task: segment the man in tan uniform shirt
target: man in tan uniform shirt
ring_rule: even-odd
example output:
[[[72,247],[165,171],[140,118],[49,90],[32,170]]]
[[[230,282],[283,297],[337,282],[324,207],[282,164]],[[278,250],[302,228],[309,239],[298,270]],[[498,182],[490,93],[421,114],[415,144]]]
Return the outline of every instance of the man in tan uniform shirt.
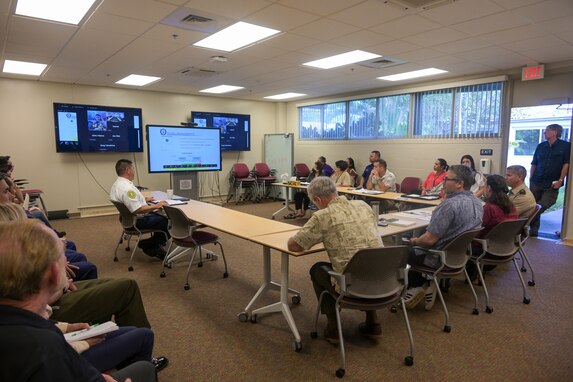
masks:
[[[528,171],[522,166],[518,165],[508,166],[506,171],[505,178],[508,185],[512,188],[508,194],[516,209],[520,218],[529,218],[534,211],[537,203],[533,194],[525,184],[524,181]]]

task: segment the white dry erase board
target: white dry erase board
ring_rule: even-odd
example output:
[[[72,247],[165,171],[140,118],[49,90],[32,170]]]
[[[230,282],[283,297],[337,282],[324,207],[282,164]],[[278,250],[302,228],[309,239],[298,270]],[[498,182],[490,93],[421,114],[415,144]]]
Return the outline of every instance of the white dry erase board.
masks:
[[[289,177],[292,176],[294,165],[294,135],[291,133],[287,134],[264,134],[264,160],[271,169],[275,169],[277,180],[280,181],[281,174],[288,173]],[[280,192],[285,193],[282,187],[272,191],[271,196],[278,196]],[[285,198],[282,194],[278,197]]]

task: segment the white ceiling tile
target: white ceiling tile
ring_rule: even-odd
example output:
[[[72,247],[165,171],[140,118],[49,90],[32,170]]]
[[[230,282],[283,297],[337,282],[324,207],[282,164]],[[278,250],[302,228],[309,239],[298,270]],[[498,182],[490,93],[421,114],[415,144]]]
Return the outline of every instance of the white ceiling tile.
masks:
[[[283,31],[289,31],[300,26],[319,19],[318,16],[307,13],[291,8],[290,8],[275,4],[265,8],[246,17],[242,20],[244,21],[271,28]]]
[[[432,48],[446,53],[453,54],[473,50],[486,47],[492,45],[487,42],[477,38],[468,38],[435,46]]]
[[[441,69],[446,70],[451,73],[459,75],[474,74],[485,73],[493,71],[497,68],[476,62],[467,61],[462,63],[442,65]]]
[[[549,0],[547,1],[516,9],[515,12],[533,22],[539,22],[571,15],[573,14],[573,1],[569,0]]]
[[[324,41],[328,41],[341,36],[358,31],[356,27],[336,21],[328,19],[321,19],[292,30],[292,33]]]
[[[320,1],[298,0],[279,0],[278,3],[285,6],[294,8],[317,15],[323,16],[327,16],[353,6],[365,0],[336,0]]]
[[[409,62],[417,62],[426,59],[439,57],[443,56],[443,53],[433,49],[424,48],[400,54],[400,58]]]
[[[521,40],[525,39],[534,38],[547,35],[547,32],[541,27],[537,25],[526,25],[524,26],[518,27],[502,31],[481,35],[480,39],[487,41],[493,44],[503,44]]]
[[[532,63],[543,63],[547,64],[551,63],[555,63],[573,60],[573,44],[568,44],[564,43],[564,44],[556,46],[551,47],[540,45],[542,46],[533,47],[530,51],[526,51],[522,52],[523,55],[528,57],[535,61]]]
[[[468,61],[459,57],[447,55],[447,56],[442,55],[442,56],[432,58],[424,59],[417,61],[418,64],[429,67],[435,67],[443,70],[443,66],[462,63]]]
[[[79,27],[57,23],[51,23],[28,18],[18,17],[12,17],[11,22],[9,23],[6,54],[12,52],[15,46],[21,47],[25,47],[37,55],[46,57],[55,58],[60,51],[68,42],[77,31]]]
[[[449,42],[463,39],[469,37],[467,34],[453,30],[449,28],[441,28],[439,29],[433,30],[426,32],[403,38],[404,41],[423,46],[433,46]]]
[[[387,55],[394,56],[399,59],[399,54],[423,48],[419,45],[410,43],[405,41],[399,40],[394,40],[387,42],[369,48],[373,51],[383,55]]]
[[[547,0],[494,0],[492,1],[503,7],[506,9],[512,9],[517,8],[536,3],[542,2]]]
[[[191,45],[207,36],[207,34],[202,32],[187,29],[177,28],[172,26],[161,24],[155,24],[154,26],[141,35],[142,37],[147,39],[169,43],[173,43],[181,45]]]
[[[503,11],[504,9],[490,0],[459,0],[452,3],[423,11],[419,14],[445,26],[475,19]]]
[[[370,29],[376,32],[382,33],[395,38],[401,38],[413,35],[434,29],[441,28],[440,24],[418,15],[410,15],[394,20],[390,21],[372,28]]]
[[[173,12],[178,7],[168,4],[152,0],[122,0],[120,1],[103,1],[99,7],[98,11],[139,20],[154,22],[158,22]]]
[[[451,28],[464,33],[476,36],[497,31],[505,30],[529,24],[528,20],[513,11],[505,11],[505,12],[465,22],[452,25]]]
[[[331,43],[349,47],[349,48],[356,49],[368,50],[367,47],[374,46],[380,44],[384,42],[392,41],[392,38],[379,33],[375,33],[367,30],[359,30],[359,31],[350,33],[346,35],[335,38],[330,41]]]
[[[320,43],[320,41],[315,39],[290,33],[282,33],[277,36],[266,41],[265,40],[265,45],[285,50],[292,51],[311,46]]]
[[[84,28],[103,30],[131,35],[138,36],[146,31],[154,25],[152,22],[146,21],[110,14],[103,12],[97,12],[90,17],[88,21],[83,27]]]
[[[554,19],[550,21],[543,22],[538,24],[540,28],[547,31],[552,33],[556,36],[564,40],[564,41],[573,42],[573,16],[567,16],[558,19]]]
[[[381,23],[407,14],[407,12],[380,1],[376,0],[369,0],[329,16],[330,19],[337,20],[343,23],[353,25],[362,28],[368,28],[373,27]]]
[[[564,41],[556,37],[552,36],[545,36],[543,37],[531,38],[500,45],[507,49],[515,52],[522,53],[537,48],[535,47],[544,46],[545,48],[552,47],[564,44]]]

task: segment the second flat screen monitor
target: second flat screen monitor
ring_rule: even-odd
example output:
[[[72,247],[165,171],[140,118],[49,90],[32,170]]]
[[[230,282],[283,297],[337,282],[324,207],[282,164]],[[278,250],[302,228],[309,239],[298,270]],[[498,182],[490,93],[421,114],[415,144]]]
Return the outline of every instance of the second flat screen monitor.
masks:
[[[147,125],[147,140],[148,164],[150,173],[197,171],[221,171],[220,129],[153,125]]]
[[[242,114],[236,114],[212,112],[208,112],[192,111],[191,115],[192,121],[197,127],[209,127],[221,129],[221,145],[222,151],[250,151],[250,115]]]

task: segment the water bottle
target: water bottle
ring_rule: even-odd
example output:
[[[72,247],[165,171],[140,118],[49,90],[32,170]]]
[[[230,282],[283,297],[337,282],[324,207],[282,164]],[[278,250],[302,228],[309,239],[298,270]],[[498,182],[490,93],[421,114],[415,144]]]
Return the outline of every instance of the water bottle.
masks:
[[[375,216],[374,219],[376,225],[378,223],[379,215],[379,203],[378,201],[374,201],[370,203]]]

